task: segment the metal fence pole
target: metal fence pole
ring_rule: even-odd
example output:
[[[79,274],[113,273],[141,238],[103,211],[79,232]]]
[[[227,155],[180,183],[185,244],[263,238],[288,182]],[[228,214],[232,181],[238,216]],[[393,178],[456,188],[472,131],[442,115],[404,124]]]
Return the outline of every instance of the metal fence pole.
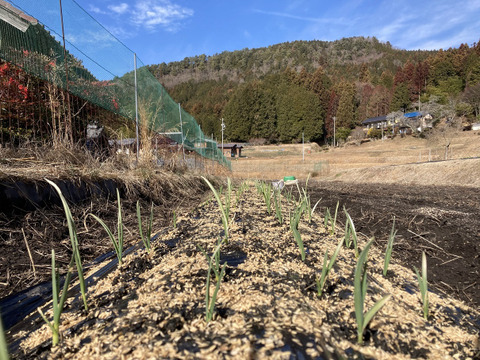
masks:
[[[137,60],[136,53],[134,53],[134,70],[135,100],[135,111],[136,131],[136,155],[137,163],[138,165],[139,157],[139,126],[138,105],[138,97],[137,76]]]
[[[184,142],[183,125],[182,120],[181,107],[180,103],[178,103],[179,113],[180,123],[180,127],[182,139],[182,146],[183,156],[184,162],[186,162],[185,155]]]

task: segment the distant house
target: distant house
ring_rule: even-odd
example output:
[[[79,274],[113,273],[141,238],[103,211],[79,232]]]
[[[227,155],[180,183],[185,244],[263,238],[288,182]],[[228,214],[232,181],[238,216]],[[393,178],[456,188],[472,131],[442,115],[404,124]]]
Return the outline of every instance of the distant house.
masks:
[[[388,116],[384,115],[383,116],[379,116],[366,119],[367,120],[362,121],[362,124],[366,130],[373,128],[380,129],[387,126],[387,117]]]
[[[480,130],[480,123],[474,123],[471,125],[471,129],[477,131],[475,130]]]
[[[396,134],[398,132],[409,133],[412,131],[422,132],[426,128],[432,128],[432,117],[430,114],[417,111],[415,112],[406,113],[399,117],[390,119],[385,115],[376,117],[369,118],[361,122],[365,130],[368,130],[372,128],[379,129],[391,127]]]
[[[223,144],[223,155],[227,157],[242,157],[241,152],[243,148],[243,146],[239,144],[231,143],[226,143],[228,144]],[[221,144],[217,144],[218,149],[222,150],[222,144],[220,143]]]
[[[432,123],[433,117],[429,113],[425,113],[420,111],[405,113],[402,119],[400,119],[400,123],[405,127],[408,127],[417,132],[422,132],[426,128],[432,128],[433,124]]]

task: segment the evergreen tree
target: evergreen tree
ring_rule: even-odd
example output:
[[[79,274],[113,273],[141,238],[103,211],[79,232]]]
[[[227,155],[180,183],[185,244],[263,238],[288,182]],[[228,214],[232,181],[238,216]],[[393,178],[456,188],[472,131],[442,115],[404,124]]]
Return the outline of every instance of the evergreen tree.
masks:
[[[337,112],[336,121],[338,127],[353,128],[356,124],[356,113],[355,88],[352,83],[342,82],[339,87],[340,89],[340,94]]]
[[[410,104],[410,100],[409,91],[407,85],[408,84],[401,82],[403,83],[400,83],[395,87],[390,106],[390,111],[395,111],[402,110],[406,111]]]
[[[256,84],[252,83],[247,83],[236,91],[224,109],[224,117],[226,126],[228,130],[226,134],[228,139],[232,141],[248,141],[250,137],[250,133],[253,121],[254,121],[254,111],[256,104],[256,99],[257,95],[256,88]]]

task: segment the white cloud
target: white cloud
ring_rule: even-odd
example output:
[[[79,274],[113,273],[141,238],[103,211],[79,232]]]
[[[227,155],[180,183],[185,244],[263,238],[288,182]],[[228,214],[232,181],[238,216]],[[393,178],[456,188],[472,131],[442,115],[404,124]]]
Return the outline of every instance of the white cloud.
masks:
[[[95,44],[95,46],[102,48],[109,47],[116,43],[117,40],[109,33],[104,31],[99,31],[85,30],[84,32],[72,33],[68,33],[66,36],[66,40],[77,47],[82,45],[89,44]]]
[[[134,7],[131,20],[135,25],[151,30],[155,30],[159,25],[170,31],[175,31],[179,25],[179,21],[187,18],[193,16],[194,12],[193,10],[173,3],[168,0],[138,0]]]
[[[90,11],[97,14],[106,14],[106,12],[97,7],[93,5],[90,5],[89,8]]]
[[[341,18],[328,18],[316,17],[312,17],[297,15],[285,12],[266,11],[257,9],[255,9],[252,11],[262,14],[279,17],[288,18],[301,21],[308,22],[318,23],[331,24],[344,25],[346,21]]]
[[[118,14],[123,14],[129,9],[129,5],[125,3],[122,3],[118,5],[109,5],[108,8],[112,11]]]

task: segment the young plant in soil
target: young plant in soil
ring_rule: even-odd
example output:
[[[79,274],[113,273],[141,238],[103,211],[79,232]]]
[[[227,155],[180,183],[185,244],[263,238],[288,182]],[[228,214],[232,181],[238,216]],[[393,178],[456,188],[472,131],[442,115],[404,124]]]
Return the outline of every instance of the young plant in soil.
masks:
[[[122,212],[120,194],[118,188],[117,190],[118,215],[117,218],[117,239],[111,230],[106,223],[97,216],[91,213],[89,215],[91,216],[104,228],[113,244],[115,252],[118,259],[118,263],[119,267],[122,263],[123,249],[124,236],[123,231],[123,227]]]
[[[217,296],[220,286],[222,280],[224,275],[227,264],[226,261],[220,268],[220,249],[226,239],[222,239],[224,240],[219,240],[213,253],[210,257],[202,247],[198,245],[199,248],[205,256],[207,260],[208,264],[206,287],[205,304],[206,304],[205,317],[207,324],[213,318],[215,305]],[[213,270],[216,278],[216,284],[215,289],[212,295],[210,294],[210,290],[211,274]]]
[[[60,319],[64,306],[65,301],[67,297],[68,287],[70,283],[72,273],[71,272],[73,265],[73,258],[69,267],[64,284],[61,296],[59,300],[59,291],[58,287],[59,283],[59,277],[58,273],[56,269],[55,260],[55,252],[52,248],[51,257],[52,255],[52,278],[53,316],[53,320],[54,321],[50,322],[40,308],[37,308],[38,312],[47,324],[52,330],[52,346],[58,345],[59,341],[60,335],[59,331]]]
[[[326,211],[324,221],[325,228],[329,229],[328,228],[328,224],[330,221],[331,227],[331,228],[330,232],[332,236],[335,232],[336,221],[338,212],[339,202],[338,200],[337,203],[335,211],[333,220],[329,208],[326,208]]]
[[[66,216],[69,233],[72,249],[72,257],[71,264],[74,260],[78,275],[80,288],[85,311],[88,311],[88,307],[86,297],[86,289],[84,277],[83,272],[82,261],[80,255],[79,246],[76,228],[69,206],[59,187],[53,182],[47,179],[45,179],[57,192],[61,200],[64,210]]]
[[[328,251],[326,251],[324,258],[321,276],[320,279],[316,278],[317,289],[317,293],[318,297],[321,297],[326,280],[331,269],[332,269],[338,255],[344,242],[344,238],[342,238],[336,248],[330,260],[328,260]],[[328,261],[328,266],[327,264]]]
[[[227,219],[229,219],[230,215],[231,204],[232,194],[233,189],[232,188],[232,183],[230,178],[227,178],[227,189],[225,197],[225,206]]]
[[[331,219],[331,215],[330,210],[327,206],[325,210],[324,221],[324,226],[327,230],[328,228],[328,224]]]
[[[395,216],[393,219],[393,223],[392,227],[387,244],[385,255],[384,262],[383,276],[386,277],[387,275],[389,265],[393,248],[393,244],[395,236],[397,232],[395,229]]]
[[[293,212],[293,213],[290,214],[290,227],[291,229],[298,246],[300,251],[302,261],[305,261],[305,251],[303,241],[300,233],[298,229],[300,219],[305,209],[305,204],[306,203],[302,202],[301,203],[297,205]]]
[[[260,193],[263,197],[267,208],[267,212],[270,216],[271,212],[271,206],[272,190],[272,186],[268,183],[264,182],[260,182],[259,185],[260,189]]]
[[[4,331],[3,327],[3,323],[1,319],[1,313],[0,316],[0,360],[7,360],[9,359],[8,346],[6,340]]]
[[[278,190],[274,190],[273,193],[274,205],[275,209],[275,213],[276,217],[279,222],[280,225],[284,224],[283,223],[283,219],[281,201],[281,196],[279,191]]]
[[[305,188],[302,188],[302,193],[301,191],[302,196],[302,200],[300,200],[305,202],[305,207],[307,212],[308,218],[308,222],[311,223],[313,214],[321,199],[318,200],[312,208],[311,203],[310,195],[308,195],[307,186],[308,186],[308,182],[310,175],[307,178]],[[298,190],[300,194],[300,190],[297,183]]]
[[[375,304],[371,309],[364,313],[364,307],[368,284],[367,283],[367,262],[368,252],[373,240],[370,240],[366,245],[362,252],[361,252],[356,266],[354,278],[354,303],[357,326],[358,343],[363,344],[363,334],[367,326],[373,317],[383,306],[392,295],[387,295],[377,302]]]
[[[145,237],[143,233],[142,222],[140,204],[138,200],[136,204],[137,216],[138,224],[140,236],[147,252],[150,253],[151,249],[151,245],[150,242],[152,230],[153,216],[153,203],[152,201],[149,220],[147,224],[147,230],[145,235]],[[174,220],[175,218],[175,211],[174,213]]]
[[[286,197],[288,205],[290,205],[292,200],[292,189],[290,188],[286,193],[285,197]]]
[[[415,270],[417,277],[419,285],[423,307],[423,316],[425,320],[428,320],[429,312],[429,301],[428,292],[427,269],[427,262],[425,252],[422,252],[422,274],[420,274],[416,267]]]
[[[223,204],[220,197],[219,193],[214,187],[209,180],[202,176],[202,179],[205,181],[212,191],[217,202],[219,209],[220,212],[225,234],[225,240],[228,244],[229,232],[229,220],[228,213],[229,209],[227,210],[225,206]],[[228,202],[230,201],[229,199]]]
[[[350,248],[350,237],[352,240],[355,252],[355,256],[357,257],[359,256],[358,252],[358,248],[357,241],[358,240],[356,231],[355,226],[351,217],[348,213],[344,207],[344,211],[346,216],[346,222],[345,237],[345,241],[347,248]]]
[[[241,197],[248,187],[248,185],[245,181],[241,183],[241,184],[237,189],[235,193],[236,193],[236,204],[238,204],[240,200]]]
[[[177,225],[177,215],[175,210],[173,210],[172,219],[172,224],[174,229],[176,229]]]

